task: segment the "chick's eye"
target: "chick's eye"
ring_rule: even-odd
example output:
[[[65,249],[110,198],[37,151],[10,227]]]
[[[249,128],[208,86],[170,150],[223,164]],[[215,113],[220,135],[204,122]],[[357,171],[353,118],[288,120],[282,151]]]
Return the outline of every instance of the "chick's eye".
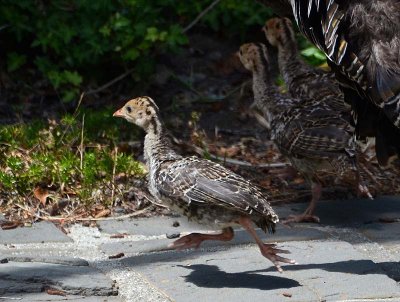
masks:
[[[129,106],[127,106],[126,109],[128,113],[131,113],[132,112],[132,108]]]

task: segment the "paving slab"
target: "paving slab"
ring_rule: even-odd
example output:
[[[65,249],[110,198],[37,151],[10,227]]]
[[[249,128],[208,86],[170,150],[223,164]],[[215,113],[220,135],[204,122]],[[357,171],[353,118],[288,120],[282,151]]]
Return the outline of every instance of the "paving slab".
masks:
[[[127,219],[112,221],[102,221],[98,222],[99,230],[103,233],[111,234],[122,233],[126,233],[132,235],[157,236],[161,235],[185,232],[192,232],[200,230],[213,230],[210,227],[189,222],[187,218],[182,216],[160,216],[162,217],[157,217],[133,219]]]
[[[5,255],[1,255],[0,258],[0,262],[5,259],[9,262],[37,262],[44,263],[57,264],[73,266],[89,266],[89,264],[86,260],[78,258],[69,257],[65,256],[61,257],[47,256],[46,257],[40,256],[29,256],[25,255],[21,256]]]
[[[283,265],[284,274],[278,273],[268,260],[262,257],[256,245],[234,247],[228,250],[206,251],[192,251],[156,253],[125,258],[121,261],[122,265],[129,266],[138,271],[157,287],[175,301],[243,301],[247,300],[277,302],[285,301],[296,302],[331,301],[348,301],[353,299],[359,301],[378,299],[392,299],[389,301],[400,301],[400,288],[394,280],[387,277],[382,269],[372,261],[367,260],[348,243],[333,241],[310,241],[306,242],[290,242],[281,245],[292,252],[291,257],[295,258],[300,264],[296,265]]]
[[[99,296],[108,296],[117,294],[117,290],[113,281],[107,277],[98,270],[88,266],[71,266],[55,264],[28,262],[23,263],[19,262],[10,262],[0,264],[0,280],[3,280],[0,284],[0,296],[6,296],[10,294],[23,293],[40,293],[45,286],[54,286],[67,292],[68,294],[90,296],[90,295]]]
[[[0,296],[0,301],[9,302],[17,301],[28,302],[55,302],[59,301],[59,302],[63,301],[84,302],[122,302],[121,298],[114,296],[106,296],[108,297],[100,296],[90,297],[75,295],[60,296],[56,295],[51,295],[44,293],[21,293],[4,296]]]
[[[169,250],[168,245],[177,239],[155,239],[153,240],[127,241],[125,242],[107,243],[101,245],[100,249],[108,255],[114,255],[122,252],[125,254],[131,254],[152,252]],[[266,238],[268,242],[276,242],[299,241],[323,239],[327,238],[328,234],[320,230],[307,227],[295,226],[297,227],[289,228],[279,225],[278,224],[276,233],[273,235],[267,235],[259,229],[257,229],[258,235],[262,238]],[[217,241],[205,241],[202,245],[203,248],[231,246],[235,245],[253,243],[254,239],[243,229],[235,229],[235,236],[233,240],[227,242]]]
[[[395,247],[400,246],[400,222],[396,222],[394,223],[376,223],[366,224],[360,227],[359,230],[362,233],[368,238],[373,241],[385,246],[390,247]]]
[[[15,229],[5,230],[0,229],[0,244],[7,244],[11,243],[14,244],[35,243],[58,242],[71,242],[72,240],[52,223],[43,221],[43,222],[34,223],[31,227],[20,227]]]
[[[378,221],[383,218],[390,219],[400,218],[400,196],[381,196],[383,197],[378,197],[373,200],[367,199],[337,200],[329,201],[318,201],[315,214],[320,218],[322,225],[332,225],[336,226],[340,225],[353,226],[358,226],[364,224]],[[293,204],[273,207],[276,211],[281,219],[291,214],[301,214],[307,207],[309,203],[299,203],[297,204]]]

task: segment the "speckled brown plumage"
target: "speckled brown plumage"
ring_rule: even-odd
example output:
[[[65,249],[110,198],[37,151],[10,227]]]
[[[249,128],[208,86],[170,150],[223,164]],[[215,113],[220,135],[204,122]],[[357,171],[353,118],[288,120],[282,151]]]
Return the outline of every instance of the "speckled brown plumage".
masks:
[[[354,129],[341,113],[334,110],[323,101],[311,99],[298,99],[280,94],[270,78],[268,56],[266,47],[262,44],[246,44],[241,46],[239,53],[240,58],[245,67],[253,73],[253,88],[255,101],[257,105],[265,114],[271,125],[271,136],[281,151],[312,185],[313,189],[313,197],[308,209],[297,221],[303,221],[307,220],[318,221],[316,217],[312,215],[316,201],[320,198],[321,188],[319,180],[320,175],[329,174],[339,176],[349,169],[356,170],[356,144],[354,138]]]
[[[279,262],[294,263],[294,261],[278,256],[277,253],[286,253],[287,251],[276,249],[273,245],[263,244],[254,231],[251,223],[254,223],[266,232],[274,232],[278,217],[270,205],[265,195],[255,186],[245,179],[220,165],[205,159],[194,157],[183,157],[178,154],[170,147],[170,143],[165,135],[165,131],[160,119],[158,107],[150,97],[141,97],[129,101],[113,115],[121,117],[143,128],[146,132],[144,147],[144,154],[149,170],[149,191],[163,204],[197,222],[221,228],[224,232],[215,235],[194,233],[183,237],[174,242],[172,247],[180,249],[190,247],[198,247],[203,240],[229,240],[233,238],[233,231],[231,227],[239,224],[249,231],[256,241],[263,255],[273,262],[279,271],[282,271]]]
[[[278,48],[278,58],[279,68],[290,93],[292,97],[299,98],[308,98],[313,99],[325,104],[338,112],[342,112],[344,117],[351,121],[350,111],[351,107],[344,100],[343,94],[333,73],[324,72],[320,69],[313,68],[302,60],[298,51],[297,42],[291,21],[287,18],[273,18],[268,20],[263,28],[263,30],[269,43]]]

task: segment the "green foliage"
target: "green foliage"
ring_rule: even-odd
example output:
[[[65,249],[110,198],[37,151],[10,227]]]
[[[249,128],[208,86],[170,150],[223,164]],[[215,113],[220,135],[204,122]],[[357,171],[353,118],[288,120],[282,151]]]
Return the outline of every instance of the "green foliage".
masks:
[[[14,73],[27,68],[33,71],[39,71],[43,78],[47,79],[65,101],[71,101],[89,83],[103,84],[131,67],[135,71],[133,75],[137,81],[145,80],[153,70],[155,54],[165,51],[176,51],[189,40],[183,30],[194,18],[213,1],[139,0],[93,1],[79,0],[32,1],[28,0],[3,0],[0,9],[1,25],[9,25],[2,29],[1,42],[7,58],[7,70]],[[226,34],[239,34],[243,36],[248,26],[262,24],[271,12],[255,1],[223,0],[199,21],[198,27],[222,32]],[[38,80],[35,76],[32,81]]]
[[[310,64],[315,66],[319,66],[325,64],[326,62],[326,58],[324,54],[316,47],[307,40],[302,36],[299,36],[298,42],[299,44],[299,49],[301,49],[301,54],[306,61]]]
[[[65,115],[58,124],[54,121],[47,123],[37,121],[32,123],[0,127],[0,193],[16,193],[21,196],[31,193],[37,184],[41,183],[54,184],[59,187],[68,188],[75,191],[82,200],[88,199],[94,188],[100,188],[102,184],[112,182],[113,175],[123,173],[128,176],[140,177],[144,175],[141,164],[134,160],[133,156],[120,153],[115,154],[116,150],[114,140],[131,139],[137,135],[136,130],[125,131],[120,121],[112,117],[112,110],[105,110],[97,112],[87,110],[76,115]]]

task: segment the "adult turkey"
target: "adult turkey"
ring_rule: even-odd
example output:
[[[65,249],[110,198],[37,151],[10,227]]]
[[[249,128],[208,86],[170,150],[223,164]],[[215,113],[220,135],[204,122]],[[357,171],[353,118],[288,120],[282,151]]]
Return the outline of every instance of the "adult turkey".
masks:
[[[352,105],[356,123],[356,134],[360,137],[375,137],[377,157],[380,165],[386,165],[391,157],[400,154],[400,1],[396,0],[259,0],[264,4],[273,8],[279,8],[278,13],[285,15],[293,15],[301,32],[327,56],[328,62],[342,86],[346,101]]]

